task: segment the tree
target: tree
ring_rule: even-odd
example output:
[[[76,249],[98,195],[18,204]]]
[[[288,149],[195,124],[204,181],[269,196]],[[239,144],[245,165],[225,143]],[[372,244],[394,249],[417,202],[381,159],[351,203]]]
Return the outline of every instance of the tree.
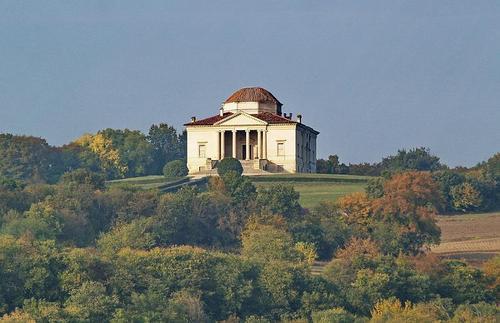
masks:
[[[500,318],[500,310],[498,305],[485,303],[486,302],[482,302],[475,304],[463,304],[459,306],[455,311],[453,316],[451,322],[455,323],[464,322],[497,322]]]
[[[481,270],[467,266],[464,262],[451,260],[444,263],[436,283],[437,291],[441,296],[451,298],[456,304],[469,303],[476,303],[484,301],[489,302],[494,300],[494,291],[488,286],[491,286],[491,280]]]
[[[480,207],[482,203],[482,199],[479,191],[476,190],[473,185],[467,182],[451,187],[450,193],[452,200],[452,204],[454,208],[463,212],[471,211],[476,210]]]
[[[173,295],[170,299],[166,299],[163,295],[149,290],[145,293],[132,295],[131,304],[124,309],[120,309],[116,311],[111,322],[115,323],[128,322],[132,321],[135,322],[208,322],[209,320],[203,308],[203,303],[197,295],[194,295],[186,290],[179,291]]]
[[[383,196],[384,192],[383,188],[385,180],[383,177],[377,177],[368,180],[365,190],[366,193],[369,198],[379,198]]]
[[[169,178],[170,177],[183,177],[187,175],[188,173],[188,169],[184,160],[174,160],[169,162],[168,162],[163,169],[163,173],[165,177]]]
[[[424,171],[432,171],[439,170],[442,166],[439,161],[439,157],[434,156],[430,154],[429,148],[419,147],[407,151],[404,149],[399,150],[395,156],[390,156],[383,158],[381,164],[383,169],[391,171],[413,170]]]
[[[8,213],[4,220],[4,224],[1,229],[0,233],[9,234],[18,237],[25,235],[29,235],[38,240],[55,240],[61,231],[62,225],[62,220],[60,216],[48,203],[41,202],[32,204],[29,210],[21,214],[19,212],[13,211]]]
[[[236,172],[240,176],[243,172],[243,168],[241,164],[237,159],[230,157],[226,157],[218,163],[217,167],[217,171],[219,175],[219,176],[223,177],[229,172]]]
[[[336,174],[345,174],[349,173],[349,167],[343,163],[342,164],[339,162],[339,158],[338,155],[330,155],[327,160],[319,159],[317,162],[317,173]]]
[[[108,178],[120,178],[125,176],[128,171],[127,165],[121,160],[119,151],[113,144],[112,139],[106,137],[104,133],[97,133],[96,135],[88,134],[83,135],[74,142],[82,147],[88,149],[98,156],[101,167],[106,174]]]
[[[238,172],[234,171],[228,171],[221,176],[225,191],[231,198],[232,202],[231,204],[235,207],[237,206],[242,207],[247,207],[255,201],[256,195],[256,188],[249,178],[245,176],[241,176]]]
[[[394,175],[391,179],[386,182],[384,186],[384,194],[381,198],[374,200],[374,213],[380,221],[377,225],[390,226],[394,228],[392,237],[387,237],[399,241],[393,244],[396,248],[386,252],[397,253],[401,252],[413,254],[420,252],[422,247],[427,244],[434,244],[439,242],[440,238],[440,230],[436,222],[437,209],[441,207],[442,201],[438,185],[434,182],[430,173],[424,172],[409,171]]]
[[[500,178],[500,152],[495,154],[492,157],[487,160],[486,165],[486,171],[491,177],[496,178]]]
[[[36,241],[27,236],[17,239],[8,235],[0,235],[0,278],[0,315],[13,310],[21,305],[24,299],[36,298],[51,301],[59,300],[62,294],[58,284],[58,273],[62,270],[59,251],[53,241]]]
[[[371,318],[370,322],[377,323],[390,322],[388,323],[407,322],[420,322],[424,323],[443,322],[449,318],[447,311],[440,304],[426,303],[413,304],[410,302],[406,302],[403,304],[397,299],[392,298],[377,302],[371,312]]]
[[[159,242],[164,245],[178,244],[209,245],[216,243],[228,242],[228,232],[231,228],[225,228],[224,213],[226,200],[210,194],[199,194],[195,188],[191,188],[185,187],[175,193],[166,194],[161,197],[157,210],[157,215],[158,223],[155,227],[155,234],[157,234]]]
[[[61,183],[68,183],[73,182],[79,184],[85,184],[90,185],[96,189],[104,190],[105,186],[105,179],[103,175],[98,173],[93,172],[87,169],[80,168],[63,174],[60,180]]]
[[[432,177],[435,182],[438,183],[440,191],[444,201],[444,206],[443,211],[448,212],[455,210],[453,203],[453,197],[451,193],[452,188],[461,184],[465,183],[465,176],[455,171],[445,170],[433,172]]]
[[[327,310],[312,312],[312,323],[350,323],[356,321],[356,316],[350,313],[343,308],[333,308]]]
[[[164,165],[170,161],[178,159],[182,160],[186,158],[186,133],[178,134],[175,128],[164,123],[151,126],[147,138],[153,149],[153,159],[152,172],[156,174],[160,174]]]
[[[156,244],[155,239],[156,241],[153,231],[153,218],[141,218],[132,221],[131,223],[127,223],[114,226],[112,230],[100,236],[97,242],[97,246],[105,253],[109,255],[115,254],[121,249],[127,247],[135,249],[150,249]]]
[[[492,282],[491,287],[497,289],[497,292],[500,293],[500,256],[497,255],[484,263],[483,265],[483,269],[486,276],[493,278]]]
[[[351,227],[349,227],[336,204],[327,202],[324,202],[314,208],[301,219],[289,223],[290,229],[296,242],[305,242],[313,244],[317,252],[320,259],[325,260],[329,260],[338,248],[342,247],[349,238],[352,232]]]
[[[292,185],[277,184],[271,186],[268,188],[260,188],[257,195],[257,203],[262,209],[262,213],[267,213],[281,215],[289,219],[293,219],[299,216],[302,212],[302,208],[299,203],[299,194]]]
[[[370,226],[373,222],[373,208],[372,201],[368,199],[367,194],[360,192],[356,192],[339,198],[337,202],[341,213],[343,214],[347,223],[354,226],[355,230],[362,232],[367,233]]]
[[[119,160],[126,168],[124,175],[127,177],[141,176],[149,174],[151,170],[151,165],[153,162],[153,148],[146,136],[139,131],[126,129],[122,130],[118,129],[111,129],[110,128],[99,131],[97,135],[101,135],[111,141],[112,147],[116,149],[118,153]]]
[[[82,321],[98,322],[109,321],[118,301],[114,296],[109,296],[106,291],[105,287],[102,283],[89,281],[91,282],[85,282],[78,288],[71,291],[69,297],[65,303],[65,311],[72,319],[79,321],[84,320]]]
[[[263,262],[276,261],[296,261],[300,259],[300,255],[297,251],[291,235],[283,229],[278,228],[270,224],[265,224],[250,222],[242,233],[242,248],[241,252],[243,256]]]
[[[24,180],[37,183],[42,182],[54,183],[62,173],[58,151],[52,147],[48,145],[45,139],[28,136],[15,136],[11,134],[0,134],[0,177],[18,180]]]

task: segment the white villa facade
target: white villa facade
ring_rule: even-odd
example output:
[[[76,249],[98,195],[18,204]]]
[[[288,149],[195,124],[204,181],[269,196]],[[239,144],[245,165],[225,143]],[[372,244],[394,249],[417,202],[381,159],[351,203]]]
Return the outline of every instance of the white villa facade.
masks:
[[[199,120],[193,117],[190,123],[185,124],[187,132],[187,164],[190,174],[201,173],[209,173],[216,169],[218,161],[226,157],[232,157],[240,160],[246,173],[270,172],[307,173],[316,171],[316,140],[319,132],[303,124],[301,115],[297,115],[296,119],[292,121],[292,114],[282,114],[282,105],[268,90],[258,88],[244,88],[237,91],[226,100],[217,115]]]

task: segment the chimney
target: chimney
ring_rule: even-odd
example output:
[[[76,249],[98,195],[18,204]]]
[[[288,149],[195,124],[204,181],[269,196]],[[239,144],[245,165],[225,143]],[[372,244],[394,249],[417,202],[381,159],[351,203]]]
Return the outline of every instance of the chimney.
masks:
[[[219,111],[219,115],[222,117],[224,115],[224,111],[222,107],[221,107]]]
[[[302,123],[302,115],[301,114],[297,114],[297,121],[298,123]]]
[[[191,117],[191,122],[196,122],[196,117],[194,116]]]

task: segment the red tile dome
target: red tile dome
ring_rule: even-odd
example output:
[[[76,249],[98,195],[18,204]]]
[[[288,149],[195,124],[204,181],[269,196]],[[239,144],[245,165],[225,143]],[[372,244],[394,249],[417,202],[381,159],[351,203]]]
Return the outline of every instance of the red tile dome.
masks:
[[[277,104],[279,108],[283,104],[279,102],[274,95],[265,89],[260,87],[248,87],[246,88],[242,88],[235,92],[229,97],[228,97],[224,103],[239,102],[251,102],[268,103],[272,103]]]

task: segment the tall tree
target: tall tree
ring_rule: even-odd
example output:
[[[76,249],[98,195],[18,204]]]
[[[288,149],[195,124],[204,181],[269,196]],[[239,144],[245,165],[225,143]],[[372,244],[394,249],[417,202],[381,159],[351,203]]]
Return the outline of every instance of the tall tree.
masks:
[[[164,123],[151,126],[147,138],[152,146],[153,152],[153,161],[152,171],[157,174],[161,174],[163,168],[167,162],[177,159],[186,159],[186,133],[178,134],[175,128]]]
[[[60,160],[56,150],[47,143],[45,139],[29,136],[17,136],[10,134],[0,134],[0,177],[23,180],[34,182],[56,182],[61,173]]]

